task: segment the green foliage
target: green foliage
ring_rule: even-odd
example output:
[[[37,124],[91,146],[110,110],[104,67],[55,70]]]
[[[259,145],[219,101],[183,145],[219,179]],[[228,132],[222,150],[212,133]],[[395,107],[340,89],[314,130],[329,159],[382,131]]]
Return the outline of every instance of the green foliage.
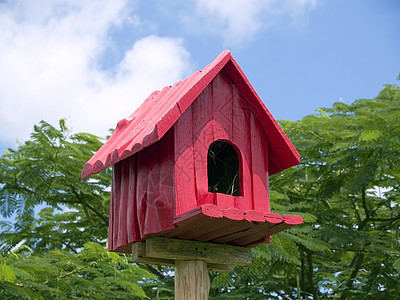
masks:
[[[400,203],[400,93],[399,87],[387,85],[374,100],[361,99],[349,105],[342,102],[334,103],[332,108],[317,109],[317,114],[307,116],[297,122],[281,121],[280,124],[301,155],[301,165],[270,177],[270,197],[272,211],[282,214],[297,214],[303,216],[305,224],[273,236],[271,244],[260,246],[254,249],[253,264],[245,268],[236,268],[234,274],[212,274],[211,299],[394,299],[398,297],[397,285],[400,280],[400,243],[399,239]]]
[[[43,121],[35,127],[30,140],[19,145],[18,150],[8,149],[0,159],[0,214],[4,217],[15,216],[15,223],[1,221],[0,248],[0,299],[133,299],[153,296],[157,291],[158,280],[152,273],[129,262],[130,258],[106,251],[104,247],[107,239],[108,218],[111,178],[109,169],[82,181],[80,174],[84,164],[103,143],[97,136],[83,133],[70,134],[64,120],[60,120],[58,129]]]
[[[0,294],[2,299],[138,299],[146,296],[143,290],[149,280],[157,280],[152,274],[129,263],[126,257],[122,257],[114,253],[109,253],[99,243],[89,242],[84,245],[83,250],[76,255],[60,250],[51,250],[45,254],[35,255],[11,253],[5,257],[1,257],[0,271]]]
[[[0,214],[4,217],[9,217],[14,214],[17,221],[13,229],[9,228],[9,224],[3,224],[3,228],[11,234],[3,234],[2,238],[6,237],[8,249],[3,250],[9,250],[22,240],[35,251],[42,251],[42,249],[77,249],[82,247],[85,242],[92,241],[103,243],[107,234],[108,218],[109,189],[111,182],[109,170],[85,180],[79,179],[83,163],[102,145],[102,141],[94,135],[81,133],[70,135],[64,120],[60,120],[58,129],[43,121],[35,127],[30,140],[20,145],[18,150],[9,149],[0,159]],[[34,213],[43,206],[47,207],[36,217]],[[55,210],[68,212],[61,214],[54,214]]]
[[[298,231],[309,231],[305,235],[324,243],[322,248],[315,247],[302,236],[301,241],[295,239],[300,251],[301,266],[299,272],[301,294],[303,298],[319,299],[325,298],[356,299],[378,299],[395,298],[397,294],[395,287],[400,278],[396,263],[400,256],[399,234],[400,206],[399,208],[400,168],[398,161],[400,154],[400,91],[398,87],[387,85],[376,98],[369,100],[363,99],[356,101],[350,105],[340,102],[334,104],[332,108],[326,108],[297,122],[282,122],[283,128],[301,155],[301,165],[271,178],[271,186],[289,199],[285,204],[316,216],[316,224],[308,227],[304,226],[291,231],[299,238]]]

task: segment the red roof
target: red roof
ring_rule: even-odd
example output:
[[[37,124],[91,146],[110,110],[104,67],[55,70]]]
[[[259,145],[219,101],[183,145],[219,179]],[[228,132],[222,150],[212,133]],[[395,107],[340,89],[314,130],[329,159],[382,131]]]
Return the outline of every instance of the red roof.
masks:
[[[160,91],[154,91],[134,113],[118,122],[116,129],[109,139],[90,159],[85,165],[81,174],[82,178],[98,172],[130,156],[160,140],[205,88],[223,68],[229,75],[238,87],[264,128],[268,137],[269,171],[271,175],[298,164],[300,160],[300,156],[292,144],[279,126],[255,91],[239,66],[231,55],[230,51],[225,50],[210,64],[201,71],[197,71],[189,77],[170,86],[165,87]]]

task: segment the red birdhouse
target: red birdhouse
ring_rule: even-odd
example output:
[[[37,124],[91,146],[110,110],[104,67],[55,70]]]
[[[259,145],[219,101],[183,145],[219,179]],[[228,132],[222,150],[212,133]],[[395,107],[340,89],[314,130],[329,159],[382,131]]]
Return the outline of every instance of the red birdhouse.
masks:
[[[109,250],[131,253],[131,243],[144,240],[148,237],[158,236],[245,246],[254,246],[269,240],[270,235],[303,222],[299,216],[282,216],[270,212],[268,176],[300,163],[299,155],[261,100],[236,62],[229,51],[224,51],[209,65],[184,80],[152,93],[134,113],[119,122],[113,134],[85,165],[82,174],[83,178],[113,165],[113,175],[109,224]]]

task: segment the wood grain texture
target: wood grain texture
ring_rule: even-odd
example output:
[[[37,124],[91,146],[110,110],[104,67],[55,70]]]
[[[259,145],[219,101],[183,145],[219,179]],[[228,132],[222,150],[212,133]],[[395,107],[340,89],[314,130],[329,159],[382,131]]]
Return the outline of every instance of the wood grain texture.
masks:
[[[251,164],[250,135],[250,109],[246,101],[242,99],[240,92],[235,84],[232,84],[233,110],[232,117],[232,139],[237,148],[240,165],[239,170],[241,194],[241,198],[235,198],[235,207],[242,210],[249,210],[253,209],[252,200]]]
[[[141,240],[149,235],[174,228],[173,220],[175,215],[174,164],[174,135],[172,129],[157,143],[115,165],[113,172],[112,198],[110,206],[112,214],[110,217],[110,236],[109,249],[113,251],[119,251],[124,252],[129,251],[129,247],[130,243]]]
[[[127,217],[129,197],[129,167],[128,163],[124,162],[121,165],[121,180],[120,187],[121,195],[119,199],[119,206],[118,231],[117,230],[118,242],[120,244],[128,244],[127,227]]]
[[[175,259],[171,258],[166,259],[160,258],[156,258],[147,256],[146,251],[146,242],[135,242],[132,246],[132,261],[136,263],[140,263],[157,265],[168,266],[175,266]],[[234,265],[229,265],[221,263],[219,264],[211,263],[207,262],[207,268],[214,271],[221,272],[234,272]]]
[[[214,126],[213,131],[213,141],[218,140],[223,140],[232,141],[232,121],[233,109],[232,90],[231,81],[228,75],[222,70],[214,79],[212,82],[212,88],[213,90],[212,99],[210,99],[212,110]]]
[[[128,242],[136,241],[140,239],[139,228],[136,218],[137,214],[136,196],[136,186],[137,164],[137,156],[132,156],[128,158],[129,162],[128,162],[130,167],[129,170],[128,186],[129,190],[128,189],[129,198],[128,196],[127,219],[126,223],[127,229],[127,236]]]
[[[214,201],[214,197],[208,193],[207,161],[208,148],[213,140],[213,111],[211,103],[213,90],[211,85],[209,85],[192,104],[193,136],[193,143],[195,174],[195,184],[197,201],[197,205],[207,204],[208,203],[212,204]]]
[[[252,170],[251,174],[252,182],[253,209],[260,211],[264,213],[270,212],[268,181],[269,174],[268,173],[268,166],[267,164],[268,160],[267,145],[267,141],[266,136],[259,122],[253,113],[250,116],[251,157],[252,163]]]
[[[159,153],[160,169],[159,167],[160,174],[159,178],[157,196],[155,200],[155,205],[156,215],[159,225],[159,231],[174,228],[173,221],[176,214],[175,207],[175,181],[174,174],[175,176],[174,163],[174,131],[170,130],[160,141]]]
[[[193,147],[192,110],[190,106],[183,115],[179,118],[174,127],[175,137],[175,184],[176,202],[175,200],[176,214],[178,215],[196,207],[197,206],[196,195],[194,166]]]
[[[118,242],[119,221],[120,215],[119,216],[120,211],[119,207],[120,203],[121,193],[120,189],[121,185],[121,163],[115,165],[113,169],[112,186],[112,193],[110,203],[109,234],[109,250],[114,250]]]
[[[154,237],[146,239],[146,256],[150,257],[166,259],[185,260],[201,260],[209,263],[233,265],[244,266],[251,264],[252,257],[251,256],[251,249],[242,247],[227,245],[194,241],[184,240],[172,238]]]
[[[206,262],[199,260],[192,260],[188,261],[182,260],[177,260],[175,263],[175,299],[178,300],[208,300],[210,285],[210,281]]]

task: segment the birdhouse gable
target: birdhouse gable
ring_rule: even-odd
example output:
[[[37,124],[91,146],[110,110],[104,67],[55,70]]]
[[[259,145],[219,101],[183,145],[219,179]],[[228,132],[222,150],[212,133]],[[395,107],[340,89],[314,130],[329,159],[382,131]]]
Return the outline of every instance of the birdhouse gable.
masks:
[[[107,141],[85,165],[82,174],[82,178],[98,172],[132,155],[158,141],[175,123],[178,119],[197,98],[223,68],[247,100],[249,106],[261,123],[268,135],[271,153],[269,165],[271,175],[299,163],[299,154],[274,119],[259,97],[239,66],[231,55],[230,51],[225,50],[215,60],[201,71],[197,71],[187,78],[170,86],[165,87],[160,91],[153,92],[135,112],[118,123],[115,131]]]
[[[220,209],[235,208],[245,211],[254,209],[264,213],[269,212],[268,179],[268,141],[266,132],[244,96],[227,72],[223,69],[211,82],[178,120],[174,125],[175,139],[175,174],[181,174],[175,178],[176,192],[177,215],[204,204],[216,204]]]

